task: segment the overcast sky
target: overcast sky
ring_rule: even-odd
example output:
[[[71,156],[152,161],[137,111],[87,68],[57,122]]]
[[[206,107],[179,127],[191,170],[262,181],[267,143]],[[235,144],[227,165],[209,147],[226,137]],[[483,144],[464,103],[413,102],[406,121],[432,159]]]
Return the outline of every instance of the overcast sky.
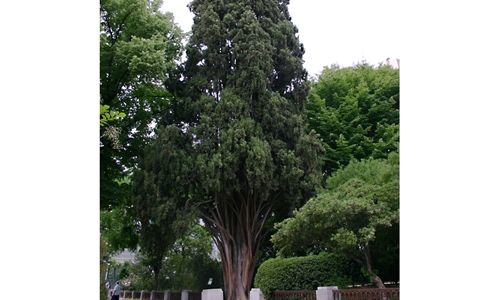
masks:
[[[335,63],[341,66],[350,66],[354,63],[364,60],[372,64],[377,64],[384,61],[390,57],[393,62],[395,58],[400,58],[398,34],[399,19],[395,12],[398,11],[397,3],[389,1],[334,0],[333,0],[290,0],[289,10],[292,17],[292,22],[298,27],[300,41],[304,44],[306,52],[304,56],[305,66],[311,76],[320,73],[324,66],[328,66]],[[163,10],[173,12],[176,23],[186,32],[191,30],[192,16],[187,7],[190,0],[164,0]]]

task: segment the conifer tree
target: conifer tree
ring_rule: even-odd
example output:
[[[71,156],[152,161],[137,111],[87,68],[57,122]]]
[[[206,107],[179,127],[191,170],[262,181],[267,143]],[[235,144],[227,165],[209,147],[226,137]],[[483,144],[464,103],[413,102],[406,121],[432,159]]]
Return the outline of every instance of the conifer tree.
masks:
[[[321,160],[319,156],[323,151],[321,143],[314,132],[305,133],[303,112],[308,89],[307,74],[302,65],[304,49],[297,36],[298,31],[291,21],[286,0],[194,0],[189,6],[195,17],[191,36],[186,48],[187,59],[181,71],[182,89],[175,92],[177,99],[164,119],[162,130],[177,140],[180,134],[187,137],[181,153],[189,153],[191,160],[182,155],[186,168],[178,168],[189,174],[178,175],[185,179],[190,192],[179,189],[178,197],[194,205],[220,252],[223,270],[225,299],[246,300],[249,296],[262,239],[268,236],[266,232],[270,222],[279,221],[313,194],[321,179]],[[176,157],[175,149],[159,152],[164,156]],[[163,138],[156,143],[168,143],[167,135],[160,133]],[[146,172],[163,172],[152,167]]]

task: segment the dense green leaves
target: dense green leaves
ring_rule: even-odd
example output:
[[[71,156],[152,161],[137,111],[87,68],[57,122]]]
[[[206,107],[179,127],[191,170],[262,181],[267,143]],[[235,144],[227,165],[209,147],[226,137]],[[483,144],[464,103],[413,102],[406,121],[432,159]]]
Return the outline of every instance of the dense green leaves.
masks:
[[[271,295],[274,290],[314,290],[319,286],[334,286],[344,287],[358,282],[362,276],[360,272],[356,270],[356,265],[344,256],[336,254],[331,254],[323,253],[321,254],[302,257],[280,258],[273,258],[266,261],[260,265],[255,278],[255,286],[261,289],[265,295],[267,299],[272,299]]]
[[[222,199],[235,193],[251,193],[264,201],[274,194],[283,202],[290,202],[294,197],[297,201],[310,194],[316,181],[318,161],[317,154],[321,152],[321,146],[312,135],[304,135],[301,111],[305,96],[305,74],[301,62],[303,51],[295,34],[297,30],[289,20],[286,6],[277,5],[274,1],[264,3],[259,1],[254,3],[237,1],[199,1],[192,1],[191,8],[195,15],[192,35],[187,47],[188,60],[185,69],[187,82],[191,89],[199,92],[199,97],[193,92],[195,114],[200,117],[187,131],[196,137],[195,150],[198,154],[197,167],[200,172],[200,187],[212,197],[219,193],[218,198]]]
[[[341,68],[334,66],[325,69],[312,86],[306,110],[308,125],[319,133],[326,151],[324,170],[327,175],[348,164],[351,159],[378,158],[385,158],[391,152],[399,150],[399,70],[387,65],[376,67],[363,63],[353,67]]]

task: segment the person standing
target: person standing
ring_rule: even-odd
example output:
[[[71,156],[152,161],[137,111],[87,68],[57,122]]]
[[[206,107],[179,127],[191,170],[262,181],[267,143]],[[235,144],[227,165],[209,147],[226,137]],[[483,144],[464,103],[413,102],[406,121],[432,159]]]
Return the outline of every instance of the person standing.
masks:
[[[113,289],[111,300],[119,300],[119,298],[122,288],[119,281],[117,281]]]

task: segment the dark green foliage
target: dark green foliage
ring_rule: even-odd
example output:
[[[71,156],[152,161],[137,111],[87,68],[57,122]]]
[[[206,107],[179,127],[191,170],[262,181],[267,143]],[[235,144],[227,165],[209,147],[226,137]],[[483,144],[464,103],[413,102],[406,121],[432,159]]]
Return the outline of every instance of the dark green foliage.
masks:
[[[174,244],[175,240],[183,234],[195,220],[188,200],[177,195],[187,195],[189,191],[189,174],[193,171],[190,153],[183,150],[190,139],[175,127],[162,128],[157,131],[156,142],[146,146],[144,151],[144,155],[134,175],[133,188],[133,211],[135,218],[138,222],[139,241],[140,251],[144,255],[143,263],[151,268],[156,282],[155,286],[160,285],[160,276],[164,258],[167,252]]]
[[[273,258],[268,260],[261,264],[255,277],[255,286],[261,289],[266,296],[266,299],[271,299],[270,296],[274,290],[314,290],[319,286],[336,286],[341,287],[358,282],[362,277],[357,266],[350,260],[343,256],[339,255],[322,253],[323,254],[300,257],[282,258]]]
[[[314,171],[317,165],[316,156],[319,145],[315,139],[303,133],[303,123],[301,113],[307,87],[305,83],[306,74],[301,61],[303,50],[295,35],[297,30],[289,20],[286,5],[273,1],[215,1],[197,0],[192,2],[191,8],[195,15],[192,36],[187,46],[188,59],[185,70],[188,85],[193,91],[191,96],[195,112],[199,119],[192,126],[193,134],[197,137],[196,152],[200,153],[199,160],[201,173],[208,176],[202,179],[204,190],[218,194],[222,185],[225,189],[222,195],[247,190],[268,199],[270,193],[283,195],[280,200],[303,199],[303,192],[311,190],[310,186],[317,183]]]
[[[195,220],[185,200],[175,195],[187,191],[186,179],[181,176],[188,171],[189,163],[184,163],[187,159],[186,155],[180,151],[176,151],[176,143],[182,142],[183,137],[179,134],[177,139],[172,138],[168,141],[164,140],[163,147],[158,147],[157,143],[146,148],[144,158],[134,177],[134,211],[138,224],[140,252],[144,255],[143,262],[152,269],[156,282],[154,287],[157,288],[160,283],[160,276],[163,265],[163,259],[178,237],[184,233]],[[168,132],[160,131],[158,139],[163,140]],[[172,156],[168,153],[176,153]]]
[[[347,165],[351,159],[378,158],[386,158],[389,153],[399,149],[399,70],[386,65],[377,67],[362,63],[353,67],[341,68],[334,66],[325,69],[313,85],[311,90],[306,108],[308,126],[320,134],[326,151],[324,169],[326,175],[334,171]]]

